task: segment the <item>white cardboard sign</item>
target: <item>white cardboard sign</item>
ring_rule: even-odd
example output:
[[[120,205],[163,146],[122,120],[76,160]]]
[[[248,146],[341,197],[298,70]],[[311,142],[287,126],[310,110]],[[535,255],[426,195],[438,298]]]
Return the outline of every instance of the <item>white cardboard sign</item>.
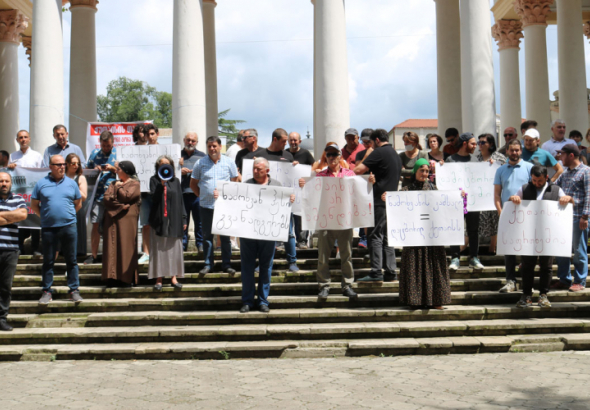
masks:
[[[293,166],[292,163],[277,161],[269,161],[270,168],[269,170],[269,174],[271,178],[281,183],[283,187],[289,187],[294,189],[296,197],[292,210],[294,214],[301,215],[301,189],[299,186],[299,179],[302,178],[310,177],[312,172],[311,166],[300,164]],[[244,182],[252,178],[253,178],[253,159],[243,159],[242,174],[242,179]]]
[[[497,248],[497,254],[508,255],[553,256],[572,257],[573,207],[569,204],[565,207],[559,205],[558,201],[541,201],[535,200],[531,201],[525,200],[519,206],[509,201],[504,203],[499,222]]]
[[[159,156],[164,155],[168,155],[174,160],[175,168],[175,175],[179,180],[181,176],[179,161],[181,157],[181,148],[179,144],[170,144],[168,145],[147,145],[123,147],[117,148],[117,160],[122,161],[126,160],[131,161],[134,165],[141,184],[141,192],[149,192],[149,182],[151,177],[155,175],[155,164]]]
[[[474,212],[481,211],[496,210],[494,202],[494,179],[496,171],[500,166],[499,163],[490,164],[489,162],[470,162],[466,163],[445,163],[444,165],[436,164],[436,184],[438,189],[442,191],[449,191],[462,189],[468,193],[467,201],[467,209]]]
[[[388,245],[392,247],[415,246],[433,246],[464,245],[464,222],[463,201],[460,191],[403,191],[399,192],[386,192],[386,202],[388,237]]]
[[[321,177],[305,178],[306,182],[303,189],[302,206],[302,230],[341,230],[355,228],[374,227],[373,185],[368,182],[369,176],[352,176],[343,178],[327,177]]]
[[[265,185],[249,184],[230,182],[218,182],[217,188],[219,196],[215,203],[212,227],[212,233],[227,236],[232,236],[244,238],[284,242],[288,241],[291,213],[290,197],[294,190],[289,188]]]

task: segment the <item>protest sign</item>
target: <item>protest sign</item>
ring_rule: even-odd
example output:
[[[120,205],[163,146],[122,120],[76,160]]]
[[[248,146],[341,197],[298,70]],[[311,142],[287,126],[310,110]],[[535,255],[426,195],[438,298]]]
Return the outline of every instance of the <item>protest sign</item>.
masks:
[[[565,208],[556,201],[523,200],[519,206],[509,201],[505,203],[500,217],[498,230],[497,253],[499,255],[557,256],[572,257],[573,207],[568,204]]]
[[[302,200],[301,195],[302,190],[299,186],[299,179],[309,177],[311,176],[312,170],[310,165],[299,164],[295,166],[288,162],[269,161],[270,168],[269,170],[269,174],[271,178],[281,183],[283,187],[290,187],[294,188],[296,197],[293,207],[293,213],[301,216],[301,204]],[[254,160],[250,159],[243,160],[242,172],[242,180],[245,181],[253,177],[253,166]]]
[[[19,223],[19,227],[31,229],[40,229],[40,218],[32,212],[30,205],[33,190],[38,181],[48,175],[50,171],[48,168],[27,168],[17,167],[12,170],[8,170],[12,177],[12,192],[22,196],[26,203],[28,212],[27,219]],[[88,196],[84,204],[87,208],[92,208],[88,205],[93,201],[96,190],[96,182],[100,173],[98,170],[84,170],[84,174],[87,180],[88,187],[87,188]]]
[[[219,182],[217,186],[219,197],[215,203],[212,227],[212,233],[227,236],[234,236],[243,238],[274,241],[284,242],[288,241],[291,213],[290,197],[294,189],[275,186],[251,184],[244,184],[232,182]]]
[[[433,246],[464,245],[464,223],[463,200],[460,191],[403,191],[401,192],[387,192],[386,197],[387,226],[388,230],[388,245],[392,247],[397,246]]]
[[[493,165],[488,162],[474,163],[476,162],[469,162],[465,163],[446,163],[441,166],[438,162],[436,165],[436,184],[438,189],[444,191],[458,190],[461,189],[467,192],[467,210],[471,212],[492,210],[496,210],[494,202],[494,179],[496,171],[500,166],[496,161]]]
[[[302,230],[341,230],[355,228],[374,227],[373,185],[368,182],[369,176],[355,176],[342,178],[322,177],[304,178],[306,182],[302,194]]]
[[[134,145],[133,136],[133,130],[137,124],[144,124],[153,123],[153,121],[148,121],[128,122],[106,123],[89,123],[87,129],[86,154],[86,158],[88,158],[94,149],[100,148],[99,138],[101,133],[105,131],[110,131],[114,137],[114,147],[132,146]]]
[[[134,165],[141,184],[141,192],[149,192],[149,181],[151,177],[155,175],[155,163],[159,156],[164,155],[168,155],[173,159],[175,166],[175,176],[180,179],[181,177],[179,160],[181,157],[181,148],[179,144],[172,144],[168,145],[149,145],[122,147],[117,150],[117,160],[122,161],[126,160],[131,161]]]

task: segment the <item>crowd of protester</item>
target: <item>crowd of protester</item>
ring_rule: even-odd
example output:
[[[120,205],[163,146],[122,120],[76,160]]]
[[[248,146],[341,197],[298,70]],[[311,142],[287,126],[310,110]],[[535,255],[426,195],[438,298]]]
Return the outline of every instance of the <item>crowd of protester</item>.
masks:
[[[262,185],[281,186],[269,174],[272,161],[309,165],[316,177],[339,178],[366,175],[373,186],[375,223],[373,227],[358,229],[359,247],[368,248],[371,269],[368,275],[356,280],[370,285],[399,280],[400,303],[415,308],[442,308],[451,302],[450,272],[459,270],[461,253],[468,252],[468,266],[475,271],[484,268],[479,255],[481,237],[489,240],[487,254],[495,254],[499,217],[506,202],[518,204],[523,200],[556,200],[562,205],[573,204],[573,276],[570,270],[570,258],[557,257],[557,280],[551,281],[552,256],[521,256],[522,296],[516,307],[531,307],[535,264],[540,264],[539,307],[551,307],[547,293],[552,289],[566,289],[575,292],[585,289],[588,267],[588,217],[590,213],[590,158],[581,133],[573,129],[566,140],[566,124],[558,119],[551,126],[552,138],[540,146],[540,135],[535,121],[525,121],[520,126],[521,140],[515,127],[503,131],[504,145],[498,148],[493,134],[475,135],[452,128],[445,130],[444,139],[435,133],[426,136],[424,149],[416,132],[406,132],[403,136],[404,150],[398,154],[384,129],[345,130],[345,146],[329,141],[317,159],[302,146],[300,133],[276,129],[267,148],[259,147],[257,129],[240,130],[235,144],[222,155],[222,141],[217,137],[206,138],[206,152],[197,151],[199,136],[193,132],[185,134],[180,161],[180,174],[165,178],[162,173],[165,166],[174,169],[174,159],[164,155],[157,159],[148,192],[142,192],[134,164],[129,161],[118,161],[112,132],[104,131],[99,138],[100,147],[92,151],[87,160],[79,146],[69,142],[67,127],[57,124],[52,131],[56,143],[46,148],[43,154],[32,150],[30,134],[23,129],[16,134],[19,151],[0,153],[0,194],[0,330],[12,330],[6,320],[10,303],[12,282],[19,254],[27,253],[43,257],[41,305],[51,303],[55,260],[60,255],[65,259],[70,299],[77,304],[83,301],[79,291],[78,256],[83,256],[85,264],[102,263],[102,279],[108,287],[131,287],[139,284],[138,264],[149,263],[148,278],[154,282],[153,291],[161,291],[166,277],[174,289],[183,289],[179,279],[184,278],[184,252],[188,250],[190,220],[192,216],[196,249],[205,260],[200,275],[212,274],[218,266],[214,260],[215,248],[221,249],[221,271],[230,275],[237,273],[231,266],[232,249],[240,249],[242,288],[242,313],[255,309],[268,313],[271,276],[276,249],[284,249],[290,272],[298,272],[297,250],[312,246],[311,233],[302,230],[301,216],[292,215],[286,243],[212,235],[212,226],[219,182],[231,181]],[[417,191],[436,190],[436,164],[486,162],[499,164],[494,181],[495,211],[465,212],[465,247],[449,246],[450,265],[444,246],[403,247],[398,277],[394,248],[388,245],[385,194],[394,190]],[[355,280],[352,253],[354,229],[317,231],[318,265],[316,273],[321,301],[329,297],[331,279],[328,261],[335,250],[340,261],[342,294],[352,300],[358,297],[352,286]],[[31,195],[31,211],[40,217],[41,230],[19,225],[28,215],[23,197],[13,193],[11,171],[17,168],[49,168],[49,173],[37,183]],[[158,145],[159,130],[154,124],[140,124],[132,131],[135,145]],[[505,258],[506,282],[500,293],[517,291],[517,257],[508,254]],[[82,169],[94,169],[100,171],[92,199]],[[253,159],[252,178],[242,182],[245,159]],[[86,248],[86,216],[89,212],[92,226],[90,253]],[[138,230],[142,232],[142,252],[139,256]],[[29,251],[25,247],[25,240],[30,237]],[[590,129],[584,138],[590,142]]]

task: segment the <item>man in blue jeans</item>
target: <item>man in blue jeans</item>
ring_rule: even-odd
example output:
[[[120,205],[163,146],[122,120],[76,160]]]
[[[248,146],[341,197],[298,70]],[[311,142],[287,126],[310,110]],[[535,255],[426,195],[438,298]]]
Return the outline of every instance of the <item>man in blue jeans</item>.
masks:
[[[77,234],[76,213],[82,206],[81,194],[76,182],[65,176],[65,159],[60,155],[54,155],[49,160],[50,174],[38,181],[31,196],[31,209],[40,217],[43,255],[42,278],[42,295],[38,303],[44,305],[52,301],[52,292],[51,287],[53,282],[55,257],[58,249],[58,244],[61,244],[61,252],[66,261],[67,278],[70,300],[78,303],[83,300],[79,292],[79,280],[77,258]]]
[[[573,200],[574,205],[573,212],[573,232],[572,245],[574,252],[573,262],[574,268],[573,284],[570,266],[571,258],[563,257],[557,257],[558,273],[559,281],[552,284],[551,289],[567,289],[571,292],[578,292],[585,288],[588,271],[588,255],[587,251],[588,235],[588,219],[590,212],[590,168],[580,162],[580,151],[575,143],[565,145],[557,151],[559,158],[562,162],[565,170],[557,180],[555,184],[562,188],[565,194],[558,202],[564,206]]]
[[[181,179],[181,185],[184,205],[188,220],[187,226],[183,234],[183,248],[185,252],[188,247],[190,218],[192,214],[194,228],[195,244],[199,252],[203,252],[203,243],[202,228],[199,210],[200,206],[199,198],[193,192],[190,186],[191,174],[196,163],[200,159],[205,157],[205,153],[196,149],[198,142],[198,135],[194,132],[188,132],[184,139],[184,148],[181,152],[181,157],[180,161],[182,178]]]

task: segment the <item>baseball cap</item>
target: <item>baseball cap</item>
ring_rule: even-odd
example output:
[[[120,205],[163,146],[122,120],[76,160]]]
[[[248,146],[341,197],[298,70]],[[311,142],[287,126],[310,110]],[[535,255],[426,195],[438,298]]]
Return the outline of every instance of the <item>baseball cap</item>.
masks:
[[[534,129],[530,128],[532,129],[528,129],[525,133],[524,136],[528,136],[535,139],[540,139],[540,135],[538,131],[539,130]]]
[[[565,145],[559,150],[557,150],[558,153],[575,154],[573,155],[578,156],[580,155],[580,151],[577,145],[572,143],[569,143]]]
[[[459,138],[460,144],[465,141],[469,141],[470,139],[474,138],[474,137],[473,133],[467,132],[463,133],[459,136]]]
[[[341,150],[338,146],[337,144],[331,144],[327,146],[326,147],[324,151],[327,152],[329,148],[333,148],[337,150],[339,152],[341,152]]]
[[[344,135],[359,135],[358,131],[354,128],[350,128],[346,130]]]

